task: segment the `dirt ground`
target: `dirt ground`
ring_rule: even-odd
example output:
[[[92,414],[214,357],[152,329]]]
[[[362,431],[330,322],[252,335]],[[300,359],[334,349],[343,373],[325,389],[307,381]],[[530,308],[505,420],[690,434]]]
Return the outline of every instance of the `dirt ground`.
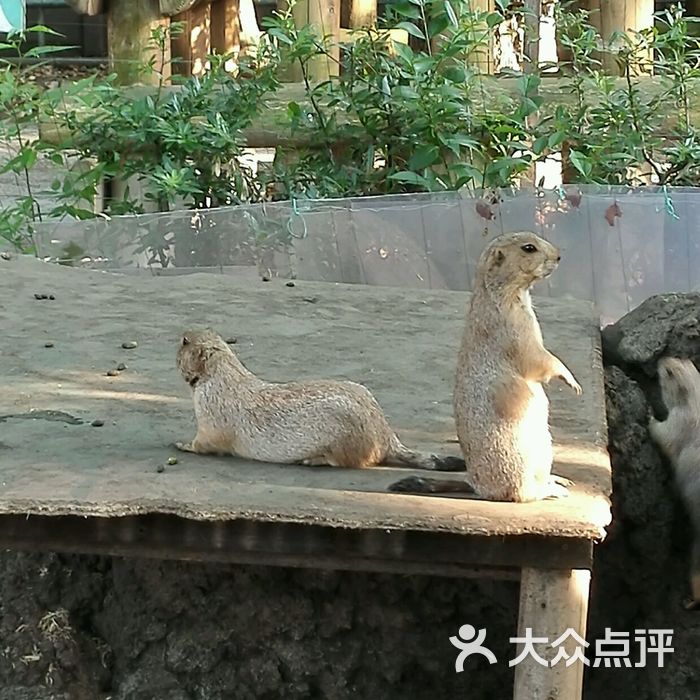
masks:
[[[480,700],[501,700],[509,696],[513,676],[507,665],[474,661],[464,674],[454,673],[454,650],[448,641],[461,623],[487,628],[489,646],[501,660],[513,656],[509,639],[516,627],[518,584],[239,566],[204,565],[101,557],[0,553],[0,700],[188,700],[397,698],[444,700],[467,696]],[[680,605],[686,592],[688,524],[671,483],[669,470],[649,440],[646,424],[650,410],[660,411],[654,376],[655,359],[664,354],[689,354],[700,365],[700,295],[677,295],[648,302],[605,333],[604,353],[610,454],[612,459],[614,520],[605,543],[597,549],[588,639],[600,638],[607,626],[617,631],[654,628],[674,629],[674,650],[663,669],[589,669],[586,682],[586,700],[693,700],[700,695],[700,669],[696,660],[700,631],[700,614],[685,613]],[[13,435],[3,430],[0,440],[9,445]]]

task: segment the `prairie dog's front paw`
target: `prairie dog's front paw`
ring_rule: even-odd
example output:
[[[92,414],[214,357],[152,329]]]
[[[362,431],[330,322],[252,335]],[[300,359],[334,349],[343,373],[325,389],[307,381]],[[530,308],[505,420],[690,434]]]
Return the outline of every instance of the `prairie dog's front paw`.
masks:
[[[579,396],[583,393],[580,385],[572,375],[567,376],[563,376],[562,378],[565,383],[571,388],[572,388],[576,395]]]
[[[175,442],[174,445],[178,450],[185,452],[194,452],[194,449],[191,442],[185,443],[179,442]]]

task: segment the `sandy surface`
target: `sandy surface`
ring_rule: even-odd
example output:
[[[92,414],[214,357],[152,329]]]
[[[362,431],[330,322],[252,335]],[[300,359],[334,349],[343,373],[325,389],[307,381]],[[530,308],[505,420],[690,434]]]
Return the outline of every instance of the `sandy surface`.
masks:
[[[388,527],[484,534],[553,534],[596,539],[609,519],[610,472],[607,454],[603,386],[596,317],[588,302],[541,300],[538,307],[547,344],[570,366],[584,388],[584,397],[575,398],[566,387],[551,386],[552,422],[559,458],[556,471],[577,481],[570,498],[536,504],[513,505],[458,498],[432,498],[385,493],[386,485],[412,471],[390,468],[360,470],[282,466],[178,454],[171,442],[192,437],[194,426],[189,390],[175,370],[174,356],[179,335],[188,326],[212,325],[225,337],[235,336],[237,352],[250,368],[270,380],[316,377],[339,377],[363,382],[373,391],[406,444],[428,450],[457,455],[450,405],[453,366],[468,295],[464,293],[298,282],[290,289],[281,281],[265,282],[212,274],[160,278],[128,277],[51,265],[29,258],[0,259],[0,313],[3,329],[0,358],[3,391],[0,397],[0,512],[105,515],[163,512],[204,519],[248,518],[349,527]],[[123,361],[129,368],[114,378],[105,373]],[[35,300],[34,293],[54,294],[55,300]],[[125,351],[120,344],[134,340],[139,347]],[[179,462],[157,471],[173,455]],[[92,427],[92,420],[105,421],[104,427]]]

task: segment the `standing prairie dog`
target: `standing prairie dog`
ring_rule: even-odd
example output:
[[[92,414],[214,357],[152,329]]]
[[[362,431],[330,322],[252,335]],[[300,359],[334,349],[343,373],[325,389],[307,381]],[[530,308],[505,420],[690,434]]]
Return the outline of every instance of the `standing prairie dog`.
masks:
[[[550,275],[560,260],[559,249],[530,231],[500,235],[486,247],[479,259],[467,323],[458,357],[453,406],[458,438],[466,461],[466,482],[411,477],[392,484],[390,490],[418,493],[461,492],[472,491],[485,500],[523,502],[567,494],[564,486],[570,482],[552,475],[553,450],[549,422],[549,402],[542,386],[555,377],[561,379],[580,395],[582,389],[568,368],[544,347],[541,330],[531,303],[530,287]]]
[[[368,389],[354,382],[328,380],[281,383],[273,383],[262,380],[246,368],[226,342],[212,329],[186,332],[181,340],[177,355],[177,365],[183,377],[192,387],[197,428],[196,436],[188,444],[176,443],[177,449],[200,454],[230,454],[253,460],[287,464],[291,463],[348,467],[365,467],[382,464],[394,464],[429,470],[464,471],[463,459],[451,457],[441,458],[412,451],[403,445],[389,425],[378,403]]]
[[[691,610],[700,607],[700,375],[690,359],[661,358],[658,364],[658,376],[663,401],[669,413],[665,421],[658,421],[652,416],[649,423],[650,435],[671,463],[680,494],[691,520],[693,531],[693,540],[690,569],[690,580],[692,600],[686,607]]]

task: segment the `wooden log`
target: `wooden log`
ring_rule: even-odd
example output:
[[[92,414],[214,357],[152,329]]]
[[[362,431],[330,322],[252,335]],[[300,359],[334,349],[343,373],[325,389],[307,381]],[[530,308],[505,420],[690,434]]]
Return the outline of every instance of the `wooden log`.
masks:
[[[571,658],[577,647],[584,647],[571,636],[555,648],[552,644],[570,629],[585,641],[590,579],[590,570],[578,569],[569,571],[523,568],[521,578],[520,603],[518,625],[518,638],[525,638],[528,634],[532,637],[547,638],[548,644],[533,644],[535,651],[543,660],[551,662],[562,647]],[[578,660],[568,666],[564,657],[552,665],[543,665],[529,655],[515,666],[514,700],[548,700],[552,698],[563,700],[580,700],[582,693],[584,663]],[[586,648],[581,648],[582,653],[586,656]]]
[[[243,137],[248,147],[269,148],[281,145],[288,147],[302,147],[313,144],[317,137],[316,133],[309,133],[299,130],[294,132],[290,129],[286,109],[291,100],[307,106],[304,86],[299,84],[286,84],[266,100],[267,107],[252,125],[243,129]],[[518,79],[485,77],[483,93],[487,99],[486,108],[506,107],[515,97],[518,92]],[[564,87],[565,80],[557,77],[544,77],[540,87],[540,93],[545,103],[551,107],[557,104],[573,104],[575,98],[571,92]],[[51,143],[69,143],[73,136],[53,117],[40,121],[40,136]],[[696,127],[700,126],[700,80],[692,80],[689,91],[691,114],[691,123]],[[662,105],[664,121],[658,133],[663,136],[671,136],[672,130],[677,123],[678,115],[673,104],[669,101]],[[665,91],[665,85],[651,77],[641,77],[635,81],[644,95],[653,96]],[[127,94],[137,99],[154,92],[154,88],[145,86],[135,86],[127,89]],[[168,86],[162,90],[161,96],[165,99],[173,92],[180,89],[176,86]],[[615,83],[618,88],[624,86],[624,78],[618,78]],[[595,106],[596,100],[592,94],[586,97]],[[66,108],[71,109],[70,102]],[[85,117],[87,111],[82,110]]]
[[[156,28],[167,24],[168,20],[161,17],[158,0],[113,0],[108,3],[107,18],[108,53],[111,70],[116,73],[119,84],[128,85],[139,83],[158,84],[161,79],[169,77],[169,51],[163,57],[152,47],[151,32]],[[143,66],[155,58],[155,73],[144,73]]]

